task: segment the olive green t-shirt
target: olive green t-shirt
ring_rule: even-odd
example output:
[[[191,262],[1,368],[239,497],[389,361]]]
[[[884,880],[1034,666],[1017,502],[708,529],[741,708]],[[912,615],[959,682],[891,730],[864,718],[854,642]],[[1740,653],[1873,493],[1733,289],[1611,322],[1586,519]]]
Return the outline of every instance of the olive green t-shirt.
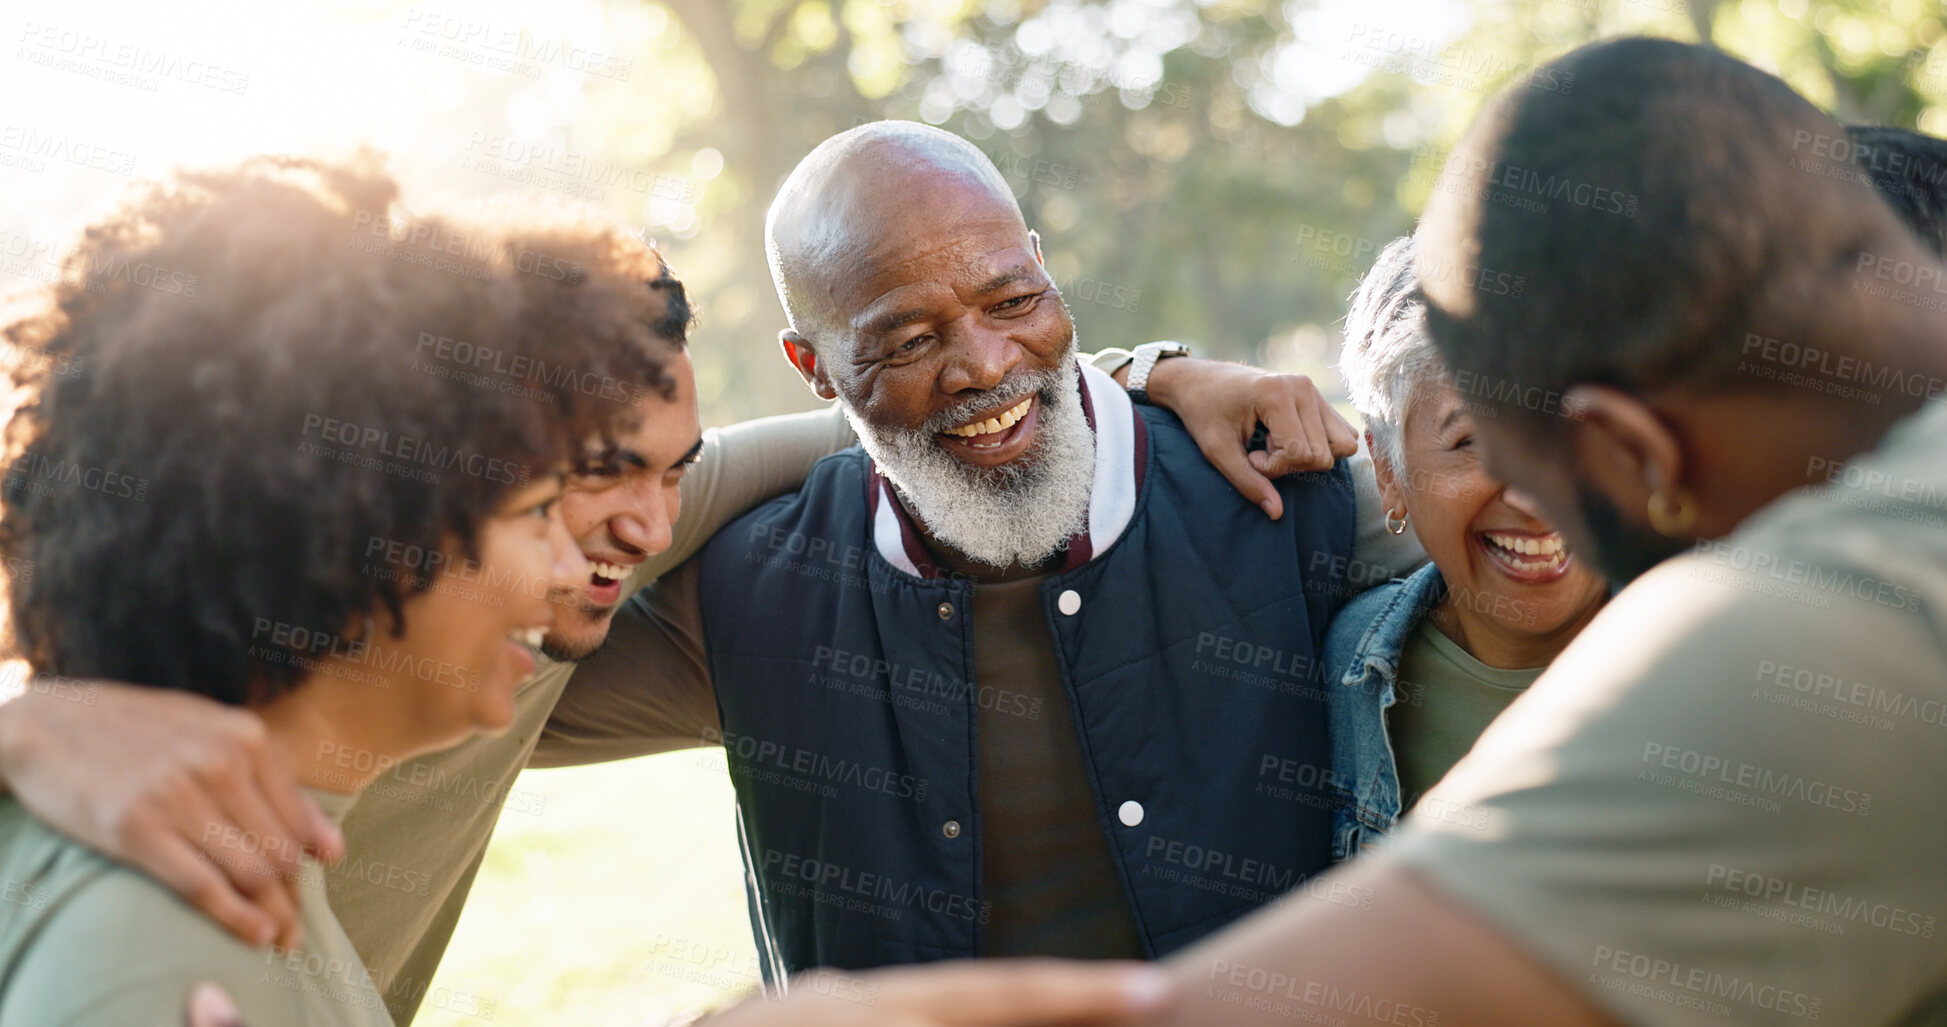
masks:
[[[1144,956],[1131,906],[1112,859],[1098,806],[1090,786],[1071,705],[1062,683],[1038,589],[1046,575],[1011,582],[976,584],[973,591],[974,686],[977,690],[976,730],[983,896],[991,913],[983,929],[982,955],[1138,959]]]
[[[225,988],[252,1027],[289,1024],[310,1027],[390,1027],[393,1023],[351,942],[330,910],[319,866],[306,860],[301,881],[303,948],[286,954],[253,947],[237,940],[162,885],[55,833],[9,798],[0,798],[0,1024],[39,1027],[168,1027],[182,1023],[188,997],[195,985],[208,980]],[[352,797],[312,792],[328,816],[341,817]],[[257,856],[257,842],[240,834],[234,844],[240,856]]]
[[[1423,618],[1408,638],[1399,663],[1398,701],[1387,710],[1387,729],[1395,757],[1404,810],[1439,781],[1470,750],[1485,728],[1538,678],[1545,668],[1505,669],[1487,666],[1441,632],[1429,618]]]
[[[1785,1024],[1901,1025],[1947,1022],[1947,611],[1947,405],[1929,404],[1828,484],[1787,494],[1751,517],[1732,534],[1663,564],[1622,590],[1403,824],[1386,853],[1530,953],[1622,1023],[1662,1025]]]

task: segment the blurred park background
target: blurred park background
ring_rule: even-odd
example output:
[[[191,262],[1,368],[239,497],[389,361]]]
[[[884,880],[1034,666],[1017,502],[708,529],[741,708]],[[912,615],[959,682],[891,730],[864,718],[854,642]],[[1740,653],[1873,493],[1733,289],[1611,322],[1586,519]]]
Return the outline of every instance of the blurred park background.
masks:
[[[1014,186],[1089,349],[1173,337],[1207,354],[1312,374],[1330,391],[1343,301],[1380,245],[1410,229],[1452,142],[1484,97],[1510,85],[1572,91],[1537,65],[1589,39],[1635,31],[1710,42],[1781,76],[1844,121],[1892,124],[1947,135],[1947,49],[1939,0],[813,0],[506,0],[252,4],[53,1],[9,4],[1,18],[0,93],[11,98],[0,132],[0,287],[50,280],[73,230],[135,179],[260,152],[341,153],[366,143],[386,151],[413,198],[542,189],[591,205],[660,243],[701,310],[693,344],[706,423],[806,408],[813,400],[776,356],[780,315],[764,266],[760,225],[775,184],[811,146],[833,132],[883,117],[926,121],[973,139]],[[755,984],[722,757],[713,751],[524,776],[520,788],[543,798],[506,817],[421,1024],[652,1024]]]

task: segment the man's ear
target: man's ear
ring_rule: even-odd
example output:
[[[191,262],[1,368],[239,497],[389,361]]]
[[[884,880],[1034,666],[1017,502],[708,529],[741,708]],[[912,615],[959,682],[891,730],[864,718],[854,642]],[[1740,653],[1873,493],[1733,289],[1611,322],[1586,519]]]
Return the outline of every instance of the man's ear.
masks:
[[[1038,232],[1034,230],[1029,230],[1028,236],[1034,256],[1038,264],[1045,266],[1045,261],[1042,254],[1040,239]]]
[[[825,372],[812,345],[802,336],[789,328],[780,332],[779,338],[786,359],[798,372],[815,394],[826,400],[838,399],[838,395]]]
[[[1668,501],[1690,493],[1685,477],[1687,470],[1682,442],[1670,425],[1649,404],[1627,393],[1602,385],[1579,385],[1564,394],[1564,406],[1569,410],[1572,444],[1578,476],[1607,496],[1627,516],[1639,523],[1648,523],[1646,510],[1651,493],[1663,492]]]
[[[1370,456],[1382,503],[1383,511],[1389,515],[1396,510],[1403,516],[1407,511],[1405,484],[1398,478],[1392,463],[1381,448],[1376,446],[1371,431],[1367,429],[1364,433],[1364,442]]]

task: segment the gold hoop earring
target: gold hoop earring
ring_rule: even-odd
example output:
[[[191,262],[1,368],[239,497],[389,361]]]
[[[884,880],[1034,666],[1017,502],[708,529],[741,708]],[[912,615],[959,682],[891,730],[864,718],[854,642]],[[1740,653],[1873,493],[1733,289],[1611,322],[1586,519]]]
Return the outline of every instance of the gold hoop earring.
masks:
[[[1647,515],[1653,529],[1665,537],[1676,538],[1689,534],[1694,527],[1697,513],[1694,498],[1685,491],[1678,489],[1674,500],[1660,490],[1651,493],[1647,505]]]
[[[1395,521],[1392,510],[1388,509],[1385,513],[1385,519],[1386,529],[1393,535],[1402,535],[1407,527],[1407,515],[1403,514]]]

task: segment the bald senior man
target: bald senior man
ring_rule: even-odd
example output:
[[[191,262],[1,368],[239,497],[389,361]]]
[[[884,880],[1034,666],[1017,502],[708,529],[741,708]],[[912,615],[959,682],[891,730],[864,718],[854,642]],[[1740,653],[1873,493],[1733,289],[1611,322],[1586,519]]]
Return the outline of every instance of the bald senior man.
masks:
[[[714,695],[721,722],[705,729],[726,747],[737,793],[751,914],[768,980],[815,966],[854,968],[972,956],[1158,957],[1179,949],[1303,883],[1330,862],[1324,693],[1316,657],[1328,620],[1354,589],[1355,490],[1346,464],[1278,481],[1284,516],[1274,521],[1223,481],[1176,419],[1076,361],[1076,332],[1010,190],[987,158],[963,139],[914,122],[879,122],[832,137],[805,158],[778,193],[767,222],[768,255],[790,327],[780,335],[786,357],[819,397],[838,400],[862,444],[818,463],[803,488],[727,525],[697,558],[624,607],[609,647],[580,673],[621,678],[645,661],[689,668],[683,690]],[[639,737],[656,730],[610,708],[588,713],[569,695],[555,718],[584,737],[604,729]],[[1280,780],[1263,768],[1312,768]]]

